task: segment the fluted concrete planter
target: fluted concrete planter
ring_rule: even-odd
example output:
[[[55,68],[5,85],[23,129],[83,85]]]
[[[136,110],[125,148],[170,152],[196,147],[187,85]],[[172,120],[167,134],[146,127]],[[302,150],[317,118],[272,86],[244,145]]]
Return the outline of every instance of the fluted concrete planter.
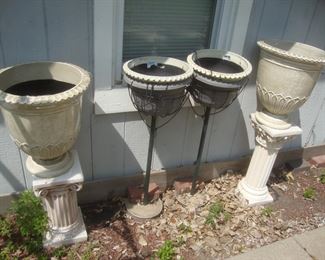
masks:
[[[26,162],[27,169],[33,174],[39,177],[52,177],[57,176],[67,171],[73,165],[73,159],[68,152],[75,143],[80,127],[80,119],[82,100],[82,95],[89,85],[90,81],[90,77],[89,73],[79,67],[72,64],[60,62],[35,62],[37,63],[24,64],[6,68],[0,71],[0,103],[5,122],[8,129],[13,140],[20,149],[29,155]],[[10,87],[23,82],[34,82],[37,86],[28,85],[12,89]],[[55,85],[59,80],[63,85],[59,87]],[[49,80],[54,84],[48,85],[46,80]]]
[[[288,129],[291,125],[287,119],[287,115],[297,109],[305,103],[309,97],[319,77],[321,71],[325,63],[325,51],[308,45],[296,42],[288,42],[277,40],[268,40],[266,41],[260,41],[257,43],[261,50],[256,82],[257,88],[257,95],[259,100],[263,106],[264,110],[256,114],[257,121],[267,126],[279,129]]]

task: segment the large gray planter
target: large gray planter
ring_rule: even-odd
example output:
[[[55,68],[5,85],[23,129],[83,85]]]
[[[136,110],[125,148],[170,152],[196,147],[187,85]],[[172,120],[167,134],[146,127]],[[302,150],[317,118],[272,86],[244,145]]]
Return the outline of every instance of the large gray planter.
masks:
[[[89,73],[77,66],[68,63],[58,62],[35,62],[37,63],[24,64],[11,67],[0,70],[0,104],[4,119],[7,127],[13,140],[20,149],[29,155],[26,162],[26,166],[30,173],[34,174],[39,177],[52,177],[57,176],[67,171],[73,165],[73,159],[68,152],[75,143],[80,127],[80,117],[82,101],[82,95],[89,85],[90,81],[90,77]],[[30,95],[10,94],[8,88],[14,85],[21,83],[36,80],[54,80],[72,84],[70,88],[62,89],[55,89],[55,85],[52,90],[45,84],[40,86]],[[44,95],[44,88],[49,88],[52,94],[48,94]],[[25,89],[20,87],[21,93],[30,93]]]
[[[257,95],[259,100],[263,106],[265,110],[256,114],[257,121],[271,127],[281,129],[288,129],[291,125],[288,121],[287,115],[302,106],[308,99],[319,77],[321,71],[325,63],[325,51],[308,45],[296,42],[288,42],[277,40],[268,40],[266,41],[260,41],[257,43],[261,50],[256,82],[257,88]]]

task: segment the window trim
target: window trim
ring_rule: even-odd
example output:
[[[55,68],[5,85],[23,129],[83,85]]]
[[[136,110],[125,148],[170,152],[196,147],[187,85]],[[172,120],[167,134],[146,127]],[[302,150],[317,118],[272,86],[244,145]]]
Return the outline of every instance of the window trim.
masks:
[[[123,42],[124,0],[94,0],[94,111],[96,115],[116,113],[132,112],[136,111],[129,97],[128,88],[121,88],[121,78],[122,58]],[[216,48],[230,50],[234,51],[238,53],[242,53],[244,46],[250,15],[254,0],[217,0],[210,42],[210,48]]]

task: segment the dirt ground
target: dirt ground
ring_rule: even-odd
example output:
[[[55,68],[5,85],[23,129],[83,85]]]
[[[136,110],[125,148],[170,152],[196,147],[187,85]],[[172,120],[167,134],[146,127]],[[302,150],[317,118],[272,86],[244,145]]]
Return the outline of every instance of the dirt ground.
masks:
[[[320,226],[325,225],[325,184],[320,183],[320,176],[324,169],[309,169],[305,171],[291,173],[285,166],[273,171],[269,184],[269,190],[276,201],[264,207],[244,207],[234,193],[238,182],[243,177],[239,174],[226,174],[219,179],[203,184],[195,196],[196,200],[188,194],[176,195],[173,190],[168,190],[161,196],[164,203],[164,211],[158,218],[139,223],[127,216],[122,202],[117,198],[105,202],[83,206],[82,210],[89,234],[89,241],[73,247],[80,257],[91,250],[91,259],[150,259],[155,258],[156,252],[167,239],[173,241],[175,252],[175,259],[221,259],[250,250]],[[224,212],[214,219],[213,225],[207,224],[207,218],[212,204],[217,201],[224,206]],[[313,199],[306,199],[303,194],[307,188],[312,188],[316,191]],[[231,216],[229,221],[222,214],[226,212]]]
[[[167,241],[171,241],[172,248],[170,252],[173,257],[164,259],[222,259],[251,250],[294,235],[325,225],[325,177],[321,178],[325,173],[325,169],[310,168],[304,171],[292,172],[286,166],[273,170],[268,185],[275,202],[263,206],[249,207],[244,205],[237,195],[236,190],[237,184],[243,177],[241,173],[234,173],[230,171],[208,183],[201,183],[196,194],[192,196],[187,193],[179,195],[172,189],[165,191],[161,196],[164,206],[162,214],[157,218],[139,222],[128,216],[121,198],[115,198],[107,201],[81,206],[89,237],[89,241],[54,251],[49,250],[47,254],[51,260],[64,259],[159,259],[157,251],[162,250],[162,245]],[[306,197],[306,190],[312,190]],[[32,257],[28,259],[37,259]]]

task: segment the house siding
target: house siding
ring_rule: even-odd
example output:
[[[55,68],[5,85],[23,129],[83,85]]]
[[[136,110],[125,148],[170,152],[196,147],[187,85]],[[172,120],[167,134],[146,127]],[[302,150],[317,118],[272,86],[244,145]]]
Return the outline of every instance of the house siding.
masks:
[[[254,73],[249,84],[234,103],[224,111],[211,117],[207,133],[206,143],[203,153],[203,161],[210,161],[234,159],[249,154],[254,147],[254,131],[250,125],[249,114],[255,111],[257,106],[255,84],[254,84],[258,58],[257,40],[267,38],[277,38],[304,42],[325,49],[325,2],[321,0],[302,1],[298,0],[256,0],[253,5],[245,42],[243,55],[252,62]],[[85,0],[72,0],[66,1],[54,0],[33,0],[29,1],[11,0],[1,0],[0,5],[0,67],[5,67],[20,63],[41,60],[59,60],[74,63],[93,73],[93,2]],[[80,156],[83,171],[87,181],[139,174],[145,169],[149,136],[149,132],[137,112],[101,115],[93,115],[93,87],[86,94],[84,99],[81,130],[76,147]],[[160,169],[193,164],[196,158],[202,126],[202,119],[196,116],[190,108],[184,108],[172,121],[158,131],[156,136],[152,169]],[[308,102],[291,116],[292,120],[303,128],[303,134],[286,145],[286,149],[325,144],[325,76],[323,72]],[[13,143],[0,115],[0,195],[29,188],[32,180],[24,168],[25,154],[19,151]],[[228,46],[236,47],[236,42],[230,42]],[[158,124],[162,123],[164,119],[159,119]]]

